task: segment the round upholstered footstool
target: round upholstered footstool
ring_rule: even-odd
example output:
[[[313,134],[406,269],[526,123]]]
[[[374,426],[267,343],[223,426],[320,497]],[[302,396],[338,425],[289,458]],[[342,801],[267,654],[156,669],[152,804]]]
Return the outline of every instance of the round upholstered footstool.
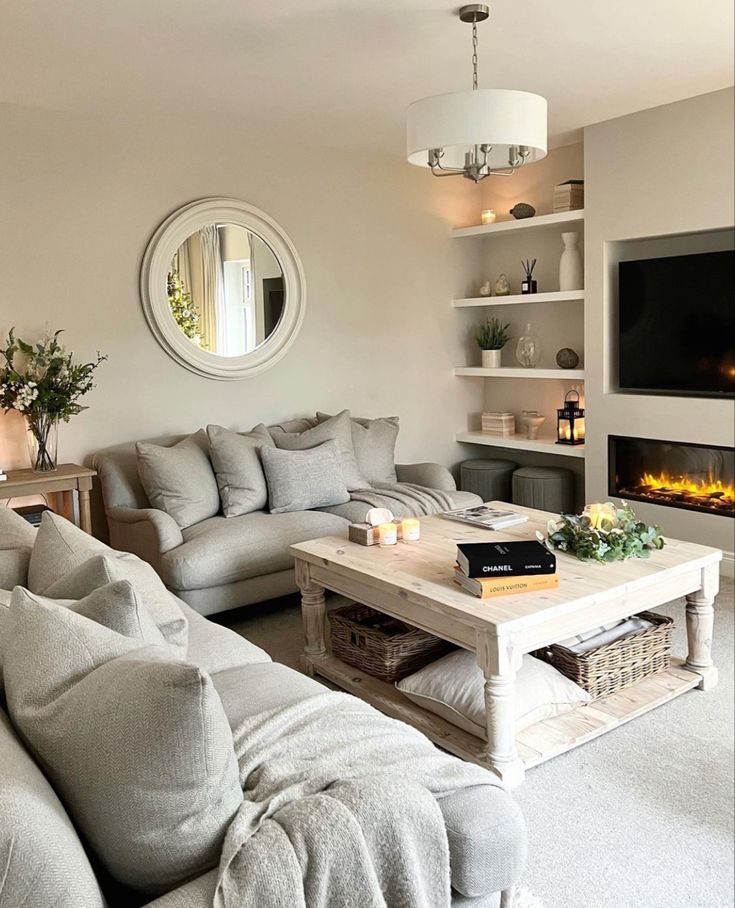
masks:
[[[512,475],[518,464],[508,460],[494,459],[475,459],[463,462],[460,467],[460,486],[462,490],[474,493],[480,496],[485,502],[495,500],[512,501]]]
[[[574,509],[574,485],[573,474],[567,469],[548,467],[522,467],[515,471],[512,478],[512,500],[514,504],[557,513],[571,513]]]

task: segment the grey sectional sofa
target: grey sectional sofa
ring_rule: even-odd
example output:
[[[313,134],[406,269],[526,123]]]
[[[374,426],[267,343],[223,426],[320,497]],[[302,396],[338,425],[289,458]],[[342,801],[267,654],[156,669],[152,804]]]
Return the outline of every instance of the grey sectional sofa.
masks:
[[[35,908],[94,908],[147,905],[151,908],[212,908],[217,872],[216,868],[151,901],[115,883],[103,867],[87,852],[59,798],[15,731],[4,711],[0,708],[0,907],[7,908],[23,905]],[[526,838],[522,816],[513,799],[501,788],[482,785],[442,798],[440,805],[449,838],[454,908],[488,908],[499,905],[502,893],[517,883],[525,861]],[[188,649],[185,658],[210,676],[233,729],[243,718],[299,702],[324,692],[323,685],[272,660],[265,652],[231,631],[207,620],[181,600],[175,600],[177,608],[188,621]],[[0,591],[0,642],[10,600],[10,591]],[[0,587],[23,579],[0,574]],[[2,674],[2,649],[0,645],[0,705],[3,701]]]
[[[94,464],[100,478],[111,543],[114,548],[134,553],[154,567],[170,590],[202,614],[207,615],[296,592],[289,545],[326,535],[346,533],[349,522],[363,520],[369,506],[359,500],[322,509],[276,514],[260,511],[232,518],[214,516],[182,530],[168,513],[151,507],[138,475],[135,441],[103,450],[95,455]],[[398,481],[446,492],[452,507],[465,507],[481,503],[481,498],[471,493],[458,491],[450,471],[438,463],[395,465]],[[300,432],[314,426],[314,420],[300,418],[276,427],[287,432]],[[188,436],[179,435],[153,439],[157,445],[172,446]]]

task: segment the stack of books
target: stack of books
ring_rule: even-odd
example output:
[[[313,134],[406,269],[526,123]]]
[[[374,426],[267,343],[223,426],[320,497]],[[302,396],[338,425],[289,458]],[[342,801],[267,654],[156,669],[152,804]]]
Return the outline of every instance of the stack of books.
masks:
[[[516,541],[512,542],[493,542],[459,543],[457,547],[457,563],[455,567],[455,582],[472,594],[483,599],[556,588],[559,584],[555,554],[537,541]]]
[[[481,423],[482,433],[500,437],[508,437],[515,434],[515,418],[513,413],[509,412],[496,412],[491,411],[482,413]]]
[[[569,180],[555,186],[553,200],[553,209],[554,213],[571,211],[584,208],[584,180]]]

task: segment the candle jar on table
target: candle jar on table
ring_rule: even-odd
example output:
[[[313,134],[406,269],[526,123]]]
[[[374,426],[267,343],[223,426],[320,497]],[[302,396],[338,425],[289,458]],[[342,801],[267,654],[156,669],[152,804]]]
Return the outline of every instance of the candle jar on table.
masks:
[[[402,541],[408,543],[418,542],[420,539],[420,523],[418,519],[414,518],[407,518],[402,521],[401,527],[402,531]]]
[[[397,525],[391,522],[378,525],[378,535],[379,545],[382,547],[397,545]]]

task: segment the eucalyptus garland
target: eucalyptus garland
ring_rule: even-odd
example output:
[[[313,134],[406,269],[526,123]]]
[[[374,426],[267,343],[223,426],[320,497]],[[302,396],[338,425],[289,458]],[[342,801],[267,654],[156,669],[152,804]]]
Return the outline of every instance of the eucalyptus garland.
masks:
[[[576,556],[579,560],[606,563],[626,560],[632,558],[647,558],[652,550],[660,550],[666,544],[660,526],[650,526],[639,520],[630,506],[624,502],[619,508],[611,502],[602,504],[587,505],[581,515],[564,514],[549,521],[546,536],[537,532],[538,539],[552,550],[556,550]]]

